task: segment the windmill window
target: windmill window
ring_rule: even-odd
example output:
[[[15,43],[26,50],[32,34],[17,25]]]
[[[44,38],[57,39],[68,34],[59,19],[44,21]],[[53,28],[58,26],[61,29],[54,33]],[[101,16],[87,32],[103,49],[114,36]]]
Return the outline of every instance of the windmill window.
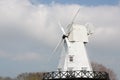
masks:
[[[73,62],[73,56],[69,56],[69,61],[72,62]]]

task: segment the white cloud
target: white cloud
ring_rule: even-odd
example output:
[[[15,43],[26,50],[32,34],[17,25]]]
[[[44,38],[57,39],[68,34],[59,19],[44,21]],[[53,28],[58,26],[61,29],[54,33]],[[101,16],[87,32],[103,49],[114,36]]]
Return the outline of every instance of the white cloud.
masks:
[[[81,8],[80,12],[76,20],[76,22],[81,21],[79,22],[84,23],[91,22],[97,26],[96,29],[98,28],[98,30],[95,31],[99,31],[100,28],[102,28],[105,32],[107,26],[108,27],[112,27],[113,29],[111,33],[109,34],[114,34],[115,37],[117,35],[112,32],[116,32],[114,28],[115,27],[119,27],[120,23],[119,24],[120,18],[119,20],[120,9],[119,11],[120,7],[118,6],[104,6],[90,7],[75,5],[59,5],[61,4],[45,5],[41,4],[37,6],[33,5],[27,0],[11,0],[13,1],[5,0],[1,0],[0,3],[1,4],[0,11],[0,20],[1,24],[0,25],[4,25],[8,24],[9,26],[10,27],[14,25],[16,26],[13,28],[18,28],[21,30],[26,31],[24,32],[34,38],[42,40],[46,43],[51,45],[52,44],[59,38],[57,34],[59,34],[60,31],[58,27],[58,21],[62,21],[61,22],[63,25],[64,26],[68,25],[71,21],[75,13],[80,6]],[[1,29],[6,26],[0,26],[0,30]],[[105,35],[110,35],[107,33],[105,33]],[[51,38],[47,37],[50,36]],[[101,36],[100,33],[99,36]],[[99,28],[97,27],[101,27]]]
[[[120,46],[118,43],[119,43],[120,37],[117,35],[120,35],[119,28],[111,27],[98,27],[95,32],[94,36],[94,40],[97,44],[98,45],[102,45],[107,44],[108,47],[111,47],[114,46],[115,49],[115,45],[117,49],[118,45],[117,47],[118,44]],[[112,46],[111,46],[111,45],[112,45]]]
[[[0,6],[1,4],[0,11],[0,34],[0,38],[1,36],[4,42],[4,39],[10,40],[8,39],[12,38],[8,35],[12,34],[10,35],[16,34],[16,36],[11,36],[15,38],[19,32],[24,33],[21,35],[26,35],[35,40],[40,40],[41,42],[51,46],[57,43],[59,38],[62,38],[58,35],[60,35],[60,30],[58,26],[58,21],[61,21],[62,25],[66,27],[71,21],[72,19],[79,7],[81,8],[78,16],[75,21],[76,22],[85,23],[90,22],[96,25],[96,30],[93,38],[95,42],[95,45],[103,45],[107,43],[112,43],[114,39],[115,41],[114,40],[115,46],[114,44],[113,48],[116,48],[116,43],[119,47],[118,41],[119,43],[120,37],[117,35],[120,35],[119,29],[120,29],[119,24],[120,26],[120,14],[120,7],[119,5],[113,6],[95,6],[87,7],[89,6],[72,5],[66,5],[56,4],[46,5],[40,4],[36,6],[37,5],[33,5],[28,1],[30,0],[0,0]],[[108,47],[112,47],[110,46],[108,45]],[[16,29],[16,33],[15,31]]]

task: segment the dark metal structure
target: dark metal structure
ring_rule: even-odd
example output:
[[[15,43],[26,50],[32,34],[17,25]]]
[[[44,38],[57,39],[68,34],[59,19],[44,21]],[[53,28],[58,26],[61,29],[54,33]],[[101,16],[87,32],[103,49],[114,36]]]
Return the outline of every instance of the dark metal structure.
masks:
[[[109,80],[109,75],[105,72],[91,71],[56,71],[52,72],[47,72],[43,74],[43,80]]]

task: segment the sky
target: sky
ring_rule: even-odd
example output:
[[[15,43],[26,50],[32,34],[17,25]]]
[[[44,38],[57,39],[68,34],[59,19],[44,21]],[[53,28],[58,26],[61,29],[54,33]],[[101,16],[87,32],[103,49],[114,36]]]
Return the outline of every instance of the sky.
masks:
[[[93,35],[89,38],[89,42],[87,45],[87,50],[90,61],[95,62],[102,64],[111,69],[115,72],[118,78],[120,79],[120,68],[119,70],[120,65],[119,60],[120,62],[120,35],[120,4],[120,0],[0,0],[0,76],[6,76],[15,77],[20,74],[22,73],[29,72],[35,72],[54,71],[56,70],[58,63],[60,54],[60,50],[59,48],[55,55],[50,55],[57,44],[62,35],[58,25],[59,20],[64,28],[66,28],[66,27],[72,20],[75,14],[80,7],[80,11],[77,17],[74,22],[76,22],[82,24],[90,23],[94,24],[95,28],[95,31]],[[50,57],[51,57],[50,61],[48,61]]]

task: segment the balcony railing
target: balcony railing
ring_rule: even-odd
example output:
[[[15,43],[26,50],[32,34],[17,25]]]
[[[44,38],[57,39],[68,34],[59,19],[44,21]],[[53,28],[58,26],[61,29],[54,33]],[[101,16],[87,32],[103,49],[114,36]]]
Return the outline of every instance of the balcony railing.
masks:
[[[54,71],[52,72],[47,72],[43,74],[43,80],[57,80],[62,79],[60,80],[65,79],[72,79],[70,80],[74,79],[78,79],[79,78],[84,79],[88,79],[95,80],[93,79],[100,80],[109,80],[109,77],[107,73],[106,72],[92,71]]]

